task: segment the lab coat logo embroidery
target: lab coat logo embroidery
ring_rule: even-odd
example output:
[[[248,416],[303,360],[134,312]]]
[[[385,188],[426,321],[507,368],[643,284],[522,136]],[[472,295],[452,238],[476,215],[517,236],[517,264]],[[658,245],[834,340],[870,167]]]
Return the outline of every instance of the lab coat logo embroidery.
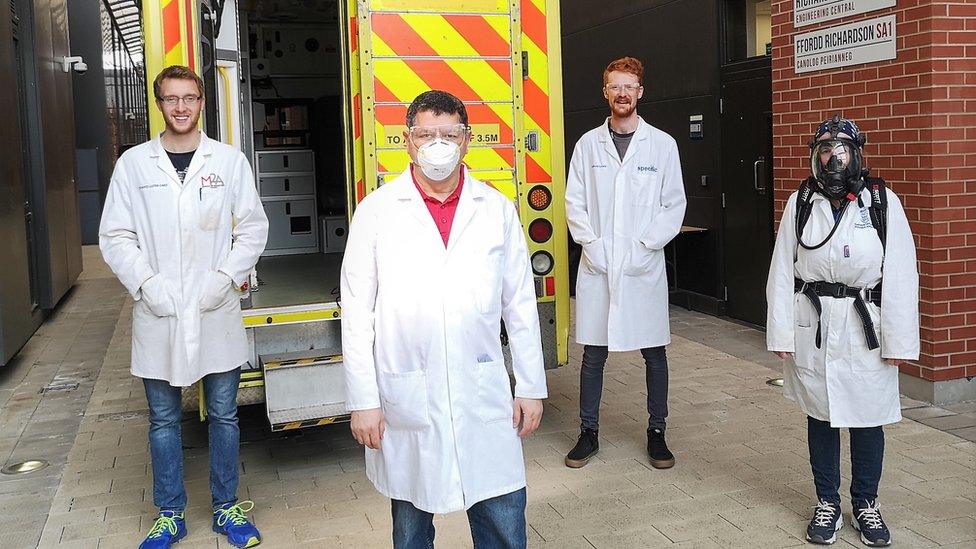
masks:
[[[637,170],[640,174],[642,172],[648,172],[655,173],[659,170],[655,167],[657,166],[650,166],[639,166],[638,165]]]
[[[224,181],[217,174],[213,173],[205,177],[201,177],[201,186],[213,188],[225,186]]]
[[[858,229],[862,229],[873,228],[869,213],[867,208],[860,208],[860,219],[856,220],[855,219],[854,228]]]

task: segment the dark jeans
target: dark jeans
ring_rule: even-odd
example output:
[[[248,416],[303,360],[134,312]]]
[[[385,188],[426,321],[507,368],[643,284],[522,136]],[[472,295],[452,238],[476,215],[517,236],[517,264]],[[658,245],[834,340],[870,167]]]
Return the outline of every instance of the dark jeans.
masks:
[[[160,510],[185,511],[187,498],[183,480],[183,453],[181,431],[181,388],[172,386],[165,380],[143,379],[150,411],[149,439],[153,474],[153,502]],[[210,487],[214,508],[237,502],[239,439],[236,398],[240,376],[240,367],[230,371],[207,375],[202,379],[208,416],[209,453],[210,459]]]
[[[522,489],[477,503],[467,510],[474,549],[525,549],[527,541],[525,512],[526,504],[526,489]],[[395,549],[429,549],[434,547],[435,529],[433,525],[433,514],[418,509],[410,502],[393,499],[392,504],[393,530],[393,545]]]
[[[874,501],[877,497],[882,470],[884,450],[884,432],[881,426],[866,428],[850,428],[852,476],[850,491],[851,497],[854,502]],[[830,427],[829,422],[823,422],[808,416],[808,440],[810,459],[817,495],[820,500],[840,504],[839,490],[841,482],[840,461],[840,429]]]
[[[580,416],[582,428],[598,429],[599,419],[599,408],[602,394],[605,364],[608,357],[608,346],[585,346],[584,349],[580,378]],[[649,416],[648,428],[665,430],[668,411],[667,403],[668,393],[668,370],[665,346],[641,349],[641,353],[644,358],[647,394],[647,409]]]

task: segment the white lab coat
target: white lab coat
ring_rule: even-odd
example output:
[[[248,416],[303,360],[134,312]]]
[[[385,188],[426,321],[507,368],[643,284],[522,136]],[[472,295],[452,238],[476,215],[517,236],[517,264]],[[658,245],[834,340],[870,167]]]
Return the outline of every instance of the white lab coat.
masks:
[[[848,205],[837,231],[827,244],[816,250],[798,249],[795,233],[796,192],[790,197],[781,220],[767,282],[767,346],[770,351],[793,352],[796,359],[784,362],[784,394],[796,402],[805,413],[834,427],[873,427],[901,420],[897,367],[885,364],[884,358],[913,360],[919,357],[918,278],[914,241],[899,198],[888,188],[888,225],[885,252],[869,217],[870,193],[866,188],[860,195],[865,208],[860,210],[856,201]],[[837,282],[864,289],[876,287],[884,271],[882,308],[865,301],[879,335],[880,349],[868,350],[862,322],[854,309],[854,300],[822,297],[822,343],[819,349],[815,345],[817,322],[816,311],[806,296],[794,292],[794,277],[810,282],[820,281]],[[813,196],[812,212],[804,228],[803,240],[806,245],[818,245],[832,229],[834,220],[829,201],[818,193]]]
[[[672,136],[640,120],[622,162],[610,136],[607,122],[583,135],[575,147],[567,179],[566,200],[567,219],[572,236],[583,248],[576,289],[576,337],[579,344],[609,346],[609,351],[627,351],[670,344],[668,304],[668,286],[663,248],[680,232],[686,206],[686,201],[677,146]]]
[[[268,221],[255,188],[252,171],[242,152],[202,135],[182,185],[171,162],[157,138],[126,151],[116,163],[102,215],[98,238],[103,258],[136,302],[133,311],[131,373],[137,377],[168,381],[173,386],[188,386],[206,375],[238,368],[249,359],[237,288],[243,285],[264,249],[268,231]]]
[[[466,174],[446,249],[429,212],[408,171],[367,196],[357,208],[350,229],[341,272],[342,337],[348,409],[361,410],[382,407],[387,426],[380,450],[366,449],[367,475],[379,492],[391,498],[409,501],[424,512],[443,513],[467,508],[480,501],[521,489],[526,484],[521,442],[512,424],[513,398],[500,344],[500,322],[505,321],[516,381],[515,396],[536,399],[547,397],[536,297],[524,235],[514,205],[500,193]]]

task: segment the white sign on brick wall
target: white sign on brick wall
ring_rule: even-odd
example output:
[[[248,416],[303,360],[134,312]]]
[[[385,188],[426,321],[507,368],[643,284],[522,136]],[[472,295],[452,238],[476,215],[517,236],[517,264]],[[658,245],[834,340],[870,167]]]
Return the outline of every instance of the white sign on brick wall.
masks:
[[[849,16],[861,14],[896,5],[897,0],[793,0],[794,27],[798,28],[804,26]]]
[[[794,36],[794,66],[796,74],[896,58],[896,15],[890,15],[834,27],[826,28]]]

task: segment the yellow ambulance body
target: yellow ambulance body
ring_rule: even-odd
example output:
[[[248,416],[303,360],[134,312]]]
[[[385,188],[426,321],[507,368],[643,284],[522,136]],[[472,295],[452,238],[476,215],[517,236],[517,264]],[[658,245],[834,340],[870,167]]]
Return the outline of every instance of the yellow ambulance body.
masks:
[[[343,165],[341,181],[325,183],[340,186],[345,203],[341,215],[348,219],[364,196],[403,171],[410,164],[403,138],[407,105],[421,92],[436,88],[453,93],[467,105],[473,139],[464,162],[475,176],[514,200],[527,236],[534,270],[547,368],[568,362],[569,304],[568,264],[564,206],[565,173],[558,0],[229,0],[202,6],[197,0],[143,0],[142,11],[148,82],[165,66],[182,63],[199,72],[208,84],[206,130],[209,136],[241,148],[252,160],[266,210],[298,209],[303,200],[323,204],[320,197],[267,196],[270,181],[289,174],[263,175],[263,165],[290,153],[293,158],[334,155]],[[275,430],[331,423],[346,416],[341,387],[340,302],[334,288],[303,288],[300,281],[312,278],[336,280],[341,256],[304,248],[302,255],[272,255],[259,262],[243,313],[253,357],[243,372],[239,403],[266,402],[270,423]],[[307,90],[316,85],[338,97],[339,151],[313,150],[306,138],[322,128],[286,131],[266,129],[267,108],[278,115],[290,104],[283,89]],[[152,108],[151,133],[163,131],[162,117]],[[266,145],[290,138],[301,150]],[[281,292],[286,287],[295,292],[292,298]]]

